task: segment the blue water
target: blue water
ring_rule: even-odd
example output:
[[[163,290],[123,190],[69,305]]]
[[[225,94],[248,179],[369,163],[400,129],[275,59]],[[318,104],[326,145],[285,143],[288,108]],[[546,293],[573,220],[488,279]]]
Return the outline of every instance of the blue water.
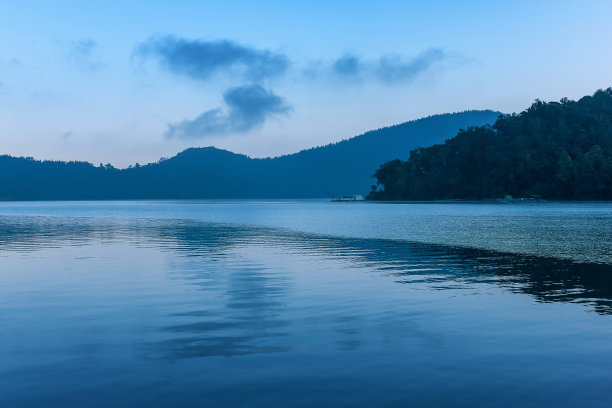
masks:
[[[0,407],[50,406],[75,407],[276,406],[517,406],[612,407],[612,206],[608,203],[454,204],[399,204],[304,202],[227,202],[158,202],[0,203]]]

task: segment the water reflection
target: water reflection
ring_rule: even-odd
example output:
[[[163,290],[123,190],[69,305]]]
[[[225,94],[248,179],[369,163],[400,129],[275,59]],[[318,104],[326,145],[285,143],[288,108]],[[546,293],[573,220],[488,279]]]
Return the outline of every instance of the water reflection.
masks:
[[[303,249],[312,248],[317,251],[327,252],[339,257],[347,257],[395,278],[396,282],[406,284],[425,283],[430,284],[430,288],[441,290],[460,287],[468,288],[471,283],[486,283],[499,285],[512,292],[529,294],[541,302],[568,302],[585,304],[602,314],[612,314],[612,265],[602,264],[578,263],[569,260],[503,253],[471,249],[419,244],[387,240],[320,238],[309,240],[307,236],[301,235],[303,242],[308,242]]]
[[[342,238],[270,228],[221,224],[184,220],[166,220],[134,219],[130,220],[58,217],[0,217],[0,252],[20,252],[71,245],[87,245],[93,242],[117,241],[136,246],[151,246],[163,251],[172,251],[187,257],[208,257],[206,268],[191,270],[191,276],[179,276],[205,288],[224,283],[227,297],[225,307],[229,310],[240,310],[245,313],[243,321],[236,321],[234,327],[261,329],[282,305],[287,276],[281,273],[271,274],[265,266],[226,261],[237,256],[231,248],[277,246],[285,249],[348,262],[356,266],[366,267],[403,284],[428,284],[430,289],[441,290],[460,287],[469,288],[471,284],[483,283],[499,285],[512,292],[529,294],[541,302],[569,302],[589,305],[600,314],[612,314],[612,265],[581,263],[560,259],[501,253],[489,251],[422,244],[393,240]],[[206,330],[219,331],[223,328],[203,325],[179,326],[167,330],[177,332],[190,332],[200,327]],[[226,259],[220,270],[215,270],[214,259]],[[269,327],[281,327],[281,323],[274,323]],[[195,316],[204,311],[193,311]]]
[[[250,354],[258,354],[289,351],[291,347],[268,342],[271,338],[288,335],[285,330],[287,322],[278,316],[283,303],[274,299],[283,298],[285,286],[276,281],[281,278],[267,276],[268,272],[265,268],[241,264],[225,269],[222,276],[216,275],[217,280],[222,280],[224,285],[217,281],[217,290],[221,289],[221,295],[215,292],[215,296],[222,304],[215,304],[214,311],[199,310],[174,314],[174,317],[188,317],[188,323],[167,325],[161,329],[171,334],[172,338],[154,345],[150,351],[159,351],[164,358],[175,359],[216,356],[231,357]],[[200,285],[200,278],[190,281],[196,285]],[[202,278],[206,279],[207,271],[204,269]],[[202,289],[209,289],[208,284]],[[180,232],[181,237],[186,236]],[[198,234],[199,239],[204,238]]]
[[[188,239],[180,227],[161,231],[164,240],[170,237],[175,240],[177,248],[194,253],[209,244],[211,229],[216,234],[223,233],[223,237],[217,236],[217,242],[223,242],[222,246],[243,245],[247,243],[254,245],[276,245],[288,247],[300,252],[310,252],[317,255],[343,259],[393,277],[396,282],[405,284],[426,283],[433,289],[441,290],[460,287],[469,288],[470,284],[485,283],[500,285],[512,292],[529,294],[541,302],[568,302],[585,304],[602,314],[612,314],[612,265],[573,262],[569,260],[503,253],[481,250],[421,244],[392,240],[340,238],[265,228],[223,226],[222,230],[214,224],[201,224],[198,228]]]
[[[453,400],[462,406],[479,406],[484,401],[497,406],[588,405],[609,406],[611,350],[612,266],[379,239],[351,239],[271,228],[211,223],[185,220],[0,216],[0,378],[0,406],[110,406],[124,400],[124,406],[196,406],[205,401],[216,406],[310,406],[315,405],[440,406]]]
[[[182,220],[130,220],[40,217],[0,217],[0,252],[29,252],[43,249],[111,242],[148,247],[181,255],[170,258],[168,271],[174,279],[186,281],[201,291],[200,309],[170,313],[166,320],[170,323],[157,328],[163,335],[158,341],[144,343],[140,349],[141,357],[176,360],[200,357],[233,357],[246,355],[287,352],[292,349],[292,341],[284,339],[295,329],[282,313],[291,290],[291,273],[240,258],[243,248],[282,248],[286,251],[328,259],[393,280],[397,283],[429,290],[472,290],[474,285],[487,284],[505,288],[508,292],[529,294],[540,302],[568,302],[584,304],[601,314],[612,314],[612,266],[575,263],[571,261],[420,244],[390,240],[341,238],[261,227],[238,226]],[[397,312],[392,316],[375,316],[367,323],[368,313],[335,315],[331,322],[309,322],[315,326],[325,324],[327,329],[334,332],[336,349],[349,352],[360,347],[367,338],[362,327],[375,327],[389,341],[400,338],[420,339],[434,346],[443,340],[433,334],[421,332],[413,316]]]

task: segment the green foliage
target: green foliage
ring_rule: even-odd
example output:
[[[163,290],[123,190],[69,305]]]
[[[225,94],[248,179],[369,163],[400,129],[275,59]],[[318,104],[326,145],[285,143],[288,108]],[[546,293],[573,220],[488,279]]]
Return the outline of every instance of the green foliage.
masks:
[[[538,99],[526,110],[519,114],[501,115],[493,126],[478,126],[462,130],[453,138],[442,144],[413,150],[407,161],[394,160],[385,163],[374,173],[378,183],[367,198],[377,200],[430,200],[453,199],[487,199],[510,195],[517,197],[537,195],[550,199],[571,200],[612,200],[612,87],[574,101],[564,98],[559,102],[544,103]]]

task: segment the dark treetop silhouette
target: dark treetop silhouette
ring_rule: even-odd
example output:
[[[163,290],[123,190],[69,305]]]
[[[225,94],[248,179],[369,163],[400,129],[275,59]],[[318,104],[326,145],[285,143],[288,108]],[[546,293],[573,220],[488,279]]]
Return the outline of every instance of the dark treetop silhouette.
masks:
[[[173,158],[142,166],[137,165],[121,170],[108,165],[98,167],[86,162],[39,161],[28,158],[0,156],[0,200],[70,200],[115,199],[212,198],[298,198],[365,194],[372,182],[371,175],[382,162],[396,158],[407,159],[411,150],[418,146],[428,146],[449,139],[461,128],[493,122],[500,113],[491,111],[467,111],[459,113],[438,115],[372,131],[341,142],[275,158],[255,159],[211,147],[187,149]]]
[[[378,200],[488,199],[508,195],[523,197],[535,195],[550,199],[571,200],[612,200],[612,87],[574,101],[565,98],[558,102],[545,103],[538,100],[526,110],[518,114],[500,116],[494,125],[474,126],[461,131],[453,138],[444,143],[425,148],[418,148],[412,151],[407,161],[395,160],[384,163],[376,172],[377,183],[367,198]],[[377,186],[383,186],[379,192]]]

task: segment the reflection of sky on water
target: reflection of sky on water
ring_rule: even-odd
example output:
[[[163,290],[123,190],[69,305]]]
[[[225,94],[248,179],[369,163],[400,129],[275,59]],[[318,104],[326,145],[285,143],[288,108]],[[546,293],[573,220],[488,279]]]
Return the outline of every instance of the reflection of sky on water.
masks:
[[[263,226],[339,237],[392,239],[429,244],[492,250],[496,251],[568,259],[591,263],[612,263],[612,204],[604,202],[493,204],[489,203],[433,204],[335,203],[319,201],[199,201],[68,202],[0,203],[0,215],[32,215],[74,217],[104,217],[115,222],[137,218],[190,220],[238,225]]]
[[[456,397],[467,406],[484,400],[510,406],[514,403],[575,402],[588,397],[590,405],[607,406],[602,391],[612,380],[607,369],[612,360],[608,339],[612,332],[612,267],[557,259],[376,239],[344,238],[272,228],[222,224],[188,220],[39,217],[0,217],[0,261],[3,265],[0,307],[0,356],[4,362],[0,376],[11,379],[0,398],[13,406],[52,403],[68,406],[100,406],[120,398],[126,406],[144,404],[151,406],[188,405],[202,398],[214,405],[299,405],[296,395],[306,404],[399,404],[411,400],[421,404],[438,404]],[[516,391],[503,394],[510,383]]]
[[[279,306],[278,298],[283,296],[281,281],[288,279],[280,275],[266,276],[266,265],[251,265],[234,261],[241,256],[234,248],[277,246],[284,252],[288,251],[347,262],[378,271],[400,283],[428,285],[428,289],[467,288],[472,283],[493,283],[518,293],[528,293],[543,302],[572,302],[589,304],[602,313],[612,313],[612,266],[598,264],[578,263],[560,259],[500,253],[490,251],[411,243],[393,240],[342,238],[261,227],[238,226],[191,221],[143,220],[125,221],[79,218],[29,217],[13,218],[0,216],[0,253],[34,251],[38,248],[60,248],[65,245],[89,245],[98,243],[124,241],[136,246],[145,246],[164,251],[172,251],[187,258],[202,257],[213,261],[205,271],[196,270],[180,278],[189,280],[196,285],[218,285],[218,278],[228,279],[230,286],[227,291],[233,299],[226,304],[227,308],[257,309],[255,299],[263,299],[261,306]],[[184,261],[182,257],[171,260],[170,273],[176,274]],[[225,261],[226,265],[214,265],[215,261]]]

